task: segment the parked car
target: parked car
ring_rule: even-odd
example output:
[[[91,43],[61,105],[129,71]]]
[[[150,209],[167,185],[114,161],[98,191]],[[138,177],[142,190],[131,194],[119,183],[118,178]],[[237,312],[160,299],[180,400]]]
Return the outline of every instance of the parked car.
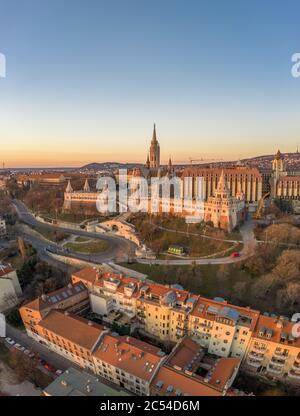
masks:
[[[4,339],[6,340],[5,341],[10,345],[13,346],[15,343],[16,342],[12,339],[8,337]]]
[[[44,359],[40,359],[39,362],[43,367],[45,364],[47,364],[45,360]]]
[[[31,350],[26,349],[23,351],[25,355],[26,355],[30,358],[34,358],[35,356],[35,354],[30,351]]]
[[[14,345],[14,347],[18,350],[22,352],[24,352],[25,349],[26,348],[21,345],[17,343],[17,344]]]
[[[231,255],[232,258],[235,258],[240,257],[240,253],[238,252],[233,252]]]
[[[56,370],[55,374],[58,376],[60,376],[63,372],[64,371],[57,369],[59,370]]]
[[[52,373],[55,373],[56,371],[56,369],[48,363],[46,362],[43,366],[46,370]]]

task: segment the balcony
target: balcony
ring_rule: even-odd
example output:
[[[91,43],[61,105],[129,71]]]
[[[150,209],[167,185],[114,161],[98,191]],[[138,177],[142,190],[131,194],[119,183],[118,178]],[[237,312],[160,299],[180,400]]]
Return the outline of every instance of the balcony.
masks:
[[[297,354],[299,355],[295,358],[295,362],[299,363],[300,365],[300,354]]]
[[[261,362],[259,362],[251,360],[248,359],[247,362],[248,365],[252,367],[257,369],[258,368],[261,366]]]
[[[251,358],[252,359],[260,362],[263,361],[264,357],[264,355],[262,354],[259,355],[255,353],[252,350],[249,354],[249,358]]]
[[[292,370],[296,371],[297,373],[297,371],[300,372],[300,364],[299,363],[295,361],[292,366]]]
[[[293,370],[290,370],[288,373],[288,377],[295,380],[300,381],[300,374],[295,373]]]
[[[258,353],[261,354],[265,353],[267,351],[267,347],[260,347],[253,345],[252,348],[253,351]]]
[[[271,360],[271,364],[275,366],[277,366],[281,368],[285,365],[285,361],[280,360],[282,361],[280,361],[273,358]]]
[[[288,354],[277,351],[275,351],[273,355],[278,358],[283,359],[285,360],[288,356]]]
[[[267,370],[270,374],[271,373],[275,375],[280,375],[282,372],[282,368],[271,367],[270,365],[267,366]]]

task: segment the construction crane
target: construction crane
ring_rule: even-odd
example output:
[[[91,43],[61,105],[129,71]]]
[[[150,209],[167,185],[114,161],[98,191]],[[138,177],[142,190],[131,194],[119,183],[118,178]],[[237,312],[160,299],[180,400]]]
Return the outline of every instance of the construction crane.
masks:
[[[264,203],[266,199],[266,198],[270,196],[270,192],[269,192],[265,194],[259,201],[257,209],[253,216],[253,219],[261,219],[262,217],[262,212],[264,207]]]

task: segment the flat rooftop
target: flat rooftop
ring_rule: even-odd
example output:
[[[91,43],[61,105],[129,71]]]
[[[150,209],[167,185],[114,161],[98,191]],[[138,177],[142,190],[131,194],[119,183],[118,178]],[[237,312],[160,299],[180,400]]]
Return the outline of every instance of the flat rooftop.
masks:
[[[94,376],[86,372],[78,370],[72,367],[70,367],[47,387],[44,390],[44,394],[47,396],[131,396],[124,391],[113,388],[103,383],[98,379]]]

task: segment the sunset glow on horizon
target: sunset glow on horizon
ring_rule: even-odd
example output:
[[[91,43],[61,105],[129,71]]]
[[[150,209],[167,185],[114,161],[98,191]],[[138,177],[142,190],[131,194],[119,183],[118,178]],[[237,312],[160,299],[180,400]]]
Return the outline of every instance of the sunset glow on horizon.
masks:
[[[52,1],[42,5],[35,1],[0,0],[2,14],[0,30],[0,53],[5,54],[7,63],[6,78],[0,79],[0,131],[1,143],[0,164],[10,168],[31,167],[76,167],[95,162],[116,162],[145,163],[151,138],[153,122],[157,124],[162,163],[167,163],[170,154],[174,164],[189,163],[190,158],[233,160],[259,155],[274,154],[279,147],[282,152],[294,152],[300,142],[299,121],[300,99],[300,80],[291,76],[291,56],[300,49],[298,19],[300,7],[296,2],[285,8],[276,0],[271,8],[257,0],[248,5],[234,0],[216,3],[191,1],[188,8],[183,1],[123,2],[119,0],[110,3],[90,0],[88,7],[78,0]]]

